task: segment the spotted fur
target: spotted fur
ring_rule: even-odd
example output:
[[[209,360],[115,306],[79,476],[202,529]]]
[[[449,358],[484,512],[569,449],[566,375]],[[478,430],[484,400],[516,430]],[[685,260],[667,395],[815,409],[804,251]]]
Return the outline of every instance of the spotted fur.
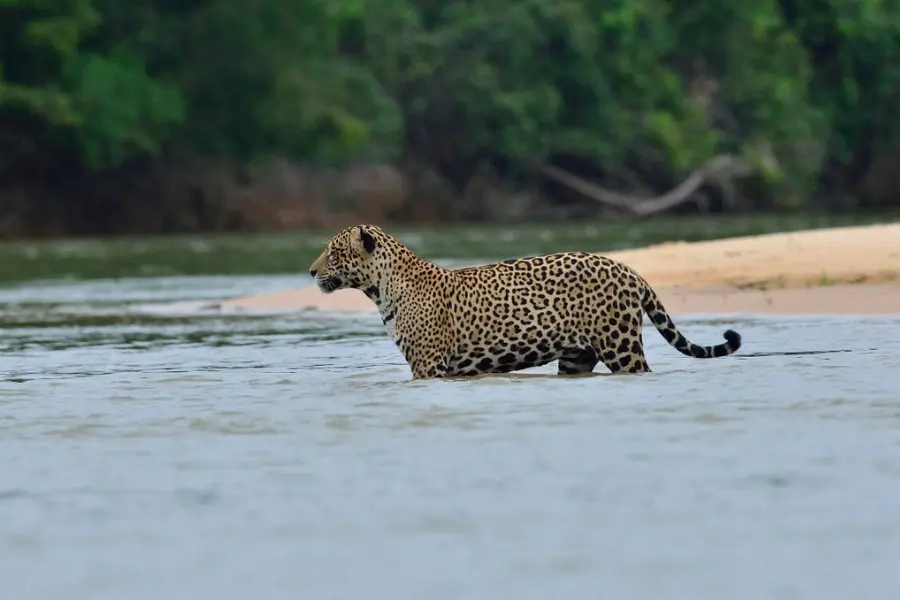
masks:
[[[330,240],[325,251],[309,268],[319,287],[325,294],[347,288],[360,289],[377,305],[387,332],[408,362],[414,379],[512,372],[558,361],[559,375],[591,372],[600,361],[613,373],[635,373],[650,372],[642,344],[642,319],[644,311],[670,345],[683,354],[697,359],[728,356],[741,348],[741,336],[731,329],[724,332],[725,343],[705,347],[690,342],[680,333],[650,285],[631,268],[612,259],[585,252],[568,252],[509,260],[477,267],[446,269],[415,255],[407,246],[375,225],[360,225],[344,229]]]

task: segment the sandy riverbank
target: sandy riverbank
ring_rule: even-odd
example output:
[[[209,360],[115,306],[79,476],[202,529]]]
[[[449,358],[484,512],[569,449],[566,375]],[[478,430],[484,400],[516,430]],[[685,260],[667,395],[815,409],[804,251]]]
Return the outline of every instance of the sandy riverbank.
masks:
[[[627,251],[602,253],[635,267],[658,291],[671,313],[820,314],[900,314],[900,224],[861,227],[821,229],[691,243],[673,242]],[[373,305],[360,291],[345,290],[326,296],[312,285],[302,288],[225,301],[221,306],[232,309],[269,310],[315,309],[338,311],[374,311]]]

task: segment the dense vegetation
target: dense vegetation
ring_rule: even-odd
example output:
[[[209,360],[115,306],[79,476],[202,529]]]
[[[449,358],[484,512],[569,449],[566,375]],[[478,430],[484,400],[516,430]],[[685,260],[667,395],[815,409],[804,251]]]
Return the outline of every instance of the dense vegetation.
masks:
[[[891,162],[900,129],[900,0],[777,0],[676,3],[669,0],[251,0],[175,2],[171,0],[0,0],[0,218],[3,210],[2,190],[17,186],[127,171],[136,178],[149,165],[204,159],[243,161],[277,156],[312,165],[339,165],[354,161],[422,164],[461,190],[479,172],[527,187],[540,180],[540,166],[553,165],[620,191],[651,196],[667,191],[713,157],[730,156],[749,167],[739,181],[744,208],[885,204],[900,198]]]

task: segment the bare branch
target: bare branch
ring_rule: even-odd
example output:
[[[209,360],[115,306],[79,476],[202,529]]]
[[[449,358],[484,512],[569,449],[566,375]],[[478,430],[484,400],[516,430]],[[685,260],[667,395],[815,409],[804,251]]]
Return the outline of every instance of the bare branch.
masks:
[[[708,181],[716,183],[723,188],[729,204],[733,202],[733,190],[730,179],[750,175],[754,170],[748,162],[740,158],[728,155],[718,155],[693,172],[678,186],[665,194],[655,197],[645,197],[628,195],[605,189],[576,175],[551,165],[541,165],[537,167],[540,173],[584,195],[601,203],[628,211],[636,215],[644,216],[662,212],[691,200],[698,200],[694,196],[699,187]]]

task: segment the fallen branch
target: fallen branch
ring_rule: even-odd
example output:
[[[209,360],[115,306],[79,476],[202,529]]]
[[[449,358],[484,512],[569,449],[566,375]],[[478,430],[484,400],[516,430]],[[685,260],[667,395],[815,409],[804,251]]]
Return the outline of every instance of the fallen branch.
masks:
[[[722,189],[728,204],[732,204],[734,192],[730,179],[751,174],[754,170],[748,162],[740,158],[728,155],[718,155],[691,173],[682,183],[672,190],[658,197],[645,197],[623,194],[605,189],[578,176],[551,165],[540,165],[537,170],[544,175],[598,202],[628,211],[636,215],[644,216],[662,212],[691,200],[699,187],[708,181],[717,183]]]

